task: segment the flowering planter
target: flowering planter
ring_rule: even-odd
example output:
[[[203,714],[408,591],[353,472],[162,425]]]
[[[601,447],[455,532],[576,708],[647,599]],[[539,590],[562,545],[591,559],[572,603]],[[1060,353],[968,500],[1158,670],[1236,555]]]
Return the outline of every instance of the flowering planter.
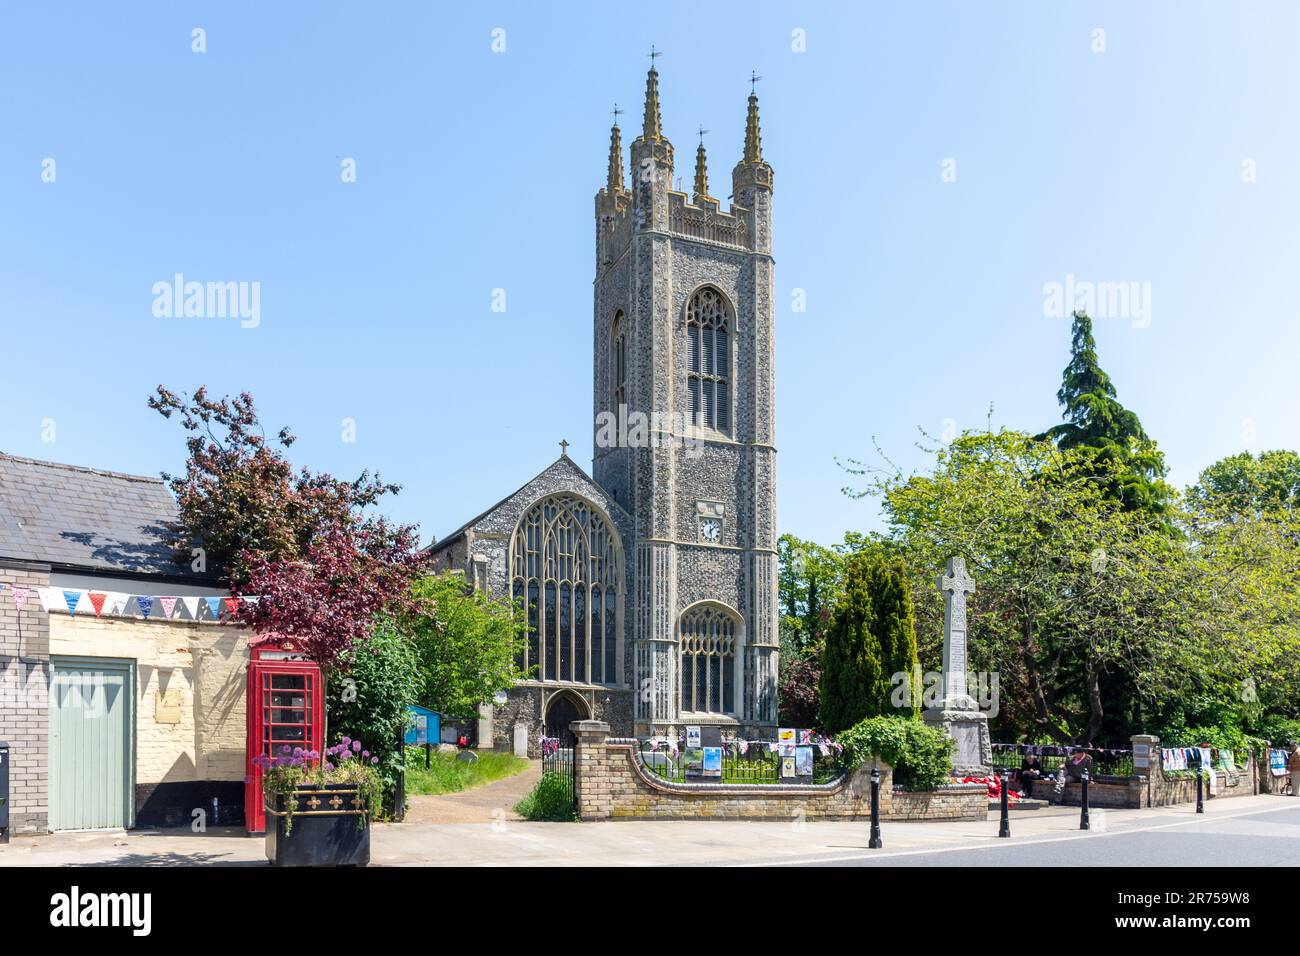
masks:
[[[302,786],[289,795],[282,793],[268,794],[266,806],[267,822],[265,849],[268,860],[275,866],[368,866],[370,858],[370,823],[365,800],[357,786],[350,784],[327,784],[323,786]],[[293,800],[291,817],[287,812],[288,800]]]

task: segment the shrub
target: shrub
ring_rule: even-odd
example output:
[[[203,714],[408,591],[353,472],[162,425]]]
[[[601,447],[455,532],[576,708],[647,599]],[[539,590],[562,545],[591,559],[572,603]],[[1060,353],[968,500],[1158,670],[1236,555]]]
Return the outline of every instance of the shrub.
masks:
[[[547,773],[543,775],[536,787],[513,808],[524,820],[558,822],[573,821],[577,819],[572,793],[565,778],[558,774]]]
[[[403,765],[403,756],[398,737],[406,731],[407,705],[415,702],[418,677],[417,663],[414,651],[403,637],[394,631],[390,622],[384,621],[368,640],[349,651],[346,660],[348,667],[347,673],[335,672],[330,674],[327,701],[331,732],[370,742],[370,751],[379,758],[378,769],[390,805],[395,791],[396,778]],[[373,811],[378,815],[381,808],[377,805]]]
[[[836,738],[844,747],[843,758],[846,769],[856,767],[876,755],[894,769],[894,783],[906,790],[930,790],[951,781],[953,741],[941,728],[932,727],[915,718],[895,717],[873,717],[862,721]]]
[[[1256,730],[1258,736],[1266,740],[1274,747],[1289,747],[1291,742],[1300,740],[1300,720],[1285,718],[1277,716],[1271,716],[1261,721]]]

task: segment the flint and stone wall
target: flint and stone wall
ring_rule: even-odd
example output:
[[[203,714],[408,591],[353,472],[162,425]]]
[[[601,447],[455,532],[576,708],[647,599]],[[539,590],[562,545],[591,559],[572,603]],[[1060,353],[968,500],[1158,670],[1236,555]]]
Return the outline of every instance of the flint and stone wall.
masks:
[[[813,820],[870,820],[870,765],[865,765],[833,784],[780,786],[668,783],[647,772],[638,761],[636,740],[609,737],[609,724],[599,721],[579,721],[572,724],[577,740],[575,783],[579,816],[583,821],[637,818],[662,819]],[[982,784],[958,784],[926,792],[908,792],[892,788],[892,769],[881,762],[880,815],[884,820],[985,820],[988,815],[987,787]]]

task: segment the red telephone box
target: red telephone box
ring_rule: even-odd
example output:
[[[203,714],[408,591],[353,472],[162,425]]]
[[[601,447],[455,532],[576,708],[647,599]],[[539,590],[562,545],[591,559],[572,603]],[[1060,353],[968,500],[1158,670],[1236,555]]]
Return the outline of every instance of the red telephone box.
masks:
[[[304,656],[299,645],[291,639],[270,637],[251,646],[247,688],[247,722],[245,812],[247,830],[251,833],[264,833],[266,825],[264,801],[261,788],[263,771],[250,763],[259,754],[273,756],[284,746],[323,750],[323,710],[321,673],[317,665]]]

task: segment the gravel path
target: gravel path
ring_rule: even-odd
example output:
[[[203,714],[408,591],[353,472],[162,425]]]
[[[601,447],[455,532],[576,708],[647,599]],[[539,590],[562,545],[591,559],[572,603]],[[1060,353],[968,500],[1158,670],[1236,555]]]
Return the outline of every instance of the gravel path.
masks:
[[[413,795],[408,797],[406,823],[490,823],[500,820],[519,820],[513,809],[514,805],[531,791],[541,777],[541,761],[531,760],[527,768],[519,774],[470,790],[437,795]]]

